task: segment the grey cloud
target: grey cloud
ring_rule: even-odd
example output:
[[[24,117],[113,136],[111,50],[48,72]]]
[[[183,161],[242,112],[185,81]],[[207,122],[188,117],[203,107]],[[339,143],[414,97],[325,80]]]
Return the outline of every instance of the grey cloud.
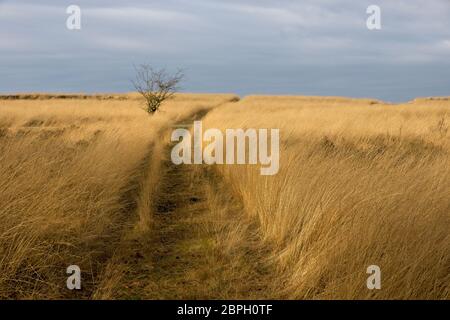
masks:
[[[450,95],[450,3],[446,0],[431,0],[425,3],[419,0],[362,0],[357,2],[349,0],[279,0],[265,0],[229,1],[215,0],[93,1],[81,0],[75,1],[45,0],[40,2],[28,1],[0,1],[0,91],[131,91],[128,79],[132,77],[132,65],[145,61],[170,68],[183,67],[188,74],[188,80],[184,86],[186,90],[233,92],[241,94],[260,93],[279,93],[364,96],[396,101],[409,99],[417,95]],[[82,8],[82,31],[70,31],[65,28],[66,7],[74,2]],[[370,31],[365,27],[367,6],[375,2],[382,7],[382,31]]]

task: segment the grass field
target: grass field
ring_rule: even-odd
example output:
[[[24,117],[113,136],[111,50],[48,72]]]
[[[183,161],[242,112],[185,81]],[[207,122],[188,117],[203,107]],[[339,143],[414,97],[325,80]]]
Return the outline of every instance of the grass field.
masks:
[[[247,97],[237,104],[226,105],[211,112],[204,121],[206,127],[229,128],[281,128],[281,161],[279,174],[272,177],[260,177],[258,169],[245,166],[222,166],[221,171],[229,184],[243,200],[246,213],[258,223],[262,242],[271,248],[269,258],[276,270],[271,278],[271,296],[298,299],[337,298],[387,298],[412,299],[449,298],[450,260],[450,174],[449,141],[450,100],[419,100],[403,105],[388,105],[377,101],[311,97],[255,97]],[[365,285],[366,267],[377,264],[383,271],[383,290],[369,291]]]
[[[148,196],[141,199],[134,193],[139,183],[144,191],[152,188],[152,179],[157,179],[156,172],[146,163],[152,159],[157,163],[159,154],[151,155],[153,147],[160,142],[161,133],[173,124],[227,100],[231,96],[183,95],[169,102],[161,113],[151,118],[139,107],[141,102],[132,96],[118,96],[107,99],[85,99],[63,97],[51,99],[47,96],[36,95],[0,101],[0,233],[0,298],[54,298],[65,297],[68,293],[65,287],[66,267],[72,264],[78,264],[84,272],[85,282],[82,297],[89,296],[101,278],[104,267],[113,254],[115,247],[127,225],[134,224],[145,230],[151,222],[150,204]],[[148,171],[155,175],[144,181],[140,179]]]
[[[393,105],[374,100],[345,98],[250,96],[239,101],[232,95],[179,95],[154,116],[148,116],[139,106],[141,102],[135,94],[86,96],[29,94],[0,98],[0,294],[2,299],[59,298],[135,299],[185,298],[392,299],[450,299],[450,158],[450,99],[419,99],[402,105]],[[176,166],[171,163],[169,134],[175,125],[191,123],[201,117],[205,128],[280,128],[280,172],[274,176],[260,176],[259,166],[242,165],[199,166]],[[83,290],[70,292],[66,287],[66,267],[73,264],[79,265],[83,273]],[[368,265],[379,265],[382,271],[382,290],[367,290]]]

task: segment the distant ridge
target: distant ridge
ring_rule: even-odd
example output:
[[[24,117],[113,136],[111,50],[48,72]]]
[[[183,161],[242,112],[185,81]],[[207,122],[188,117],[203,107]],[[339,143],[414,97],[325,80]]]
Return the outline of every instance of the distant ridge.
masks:
[[[296,95],[248,95],[241,98],[235,96],[234,101],[242,100],[249,101],[254,101],[268,99],[266,98],[285,100],[296,100],[300,102],[313,101],[336,102],[341,103],[346,102],[350,103],[355,102],[364,102],[370,105],[374,105],[381,104],[390,105],[423,103],[428,102],[450,101],[450,97],[419,97],[403,103],[393,103],[371,98],[360,98],[333,96],[318,96]],[[6,94],[0,94],[0,100],[41,100],[64,99],[100,100],[137,100],[141,99],[140,95],[135,92],[129,92],[127,93],[100,93],[96,94],[74,93],[28,93]],[[218,94],[204,93],[178,93],[175,98],[179,97],[191,99],[199,96],[210,95],[216,95]],[[222,94],[226,96],[230,94]]]
[[[0,95],[0,100],[38,100],[61,99],[84,99],[105,100],[124,100],[129,99],[134,97],[130,94],[60,94],[32,93],[27,94],[14,94]]]
[[[0,94],[0,100],[42,100],[65,99],[100,100],[138,100],[142,99],[139,93],[133,92],[127,93],[105,93],[95,94],[73,93],[28,93],[6,94]],[[178,93],[173,97],[176,98],[193,100],[207,96],[218,96],[229,97],[230,100],[234,101],[238,101],[239,97],[233,94],[219,93]]]

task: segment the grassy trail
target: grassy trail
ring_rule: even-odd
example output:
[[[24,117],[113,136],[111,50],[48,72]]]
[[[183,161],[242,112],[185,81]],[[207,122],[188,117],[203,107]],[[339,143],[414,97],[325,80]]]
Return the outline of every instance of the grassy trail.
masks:
[[[267,252],[261,246],[256,223],[245,216],[243,205],[212,167],[205,165],[174,165],[169,157],[173,145],[169,144],[159,149],[159,153],[163,153],[157,187],[151,192],[141,191],[140,197],[147,197],[152,205],[150,227],[145,230],[135,230],[125,237],[106,271],[106,280],[92,297],[95,299],[230,299],[263,298],[269,294],[268,283],[269,271],[264,257]],[[194,115],[186,124],[203,117],[207,111]]]
[[[146,299],[204,298],[203,288],[214,286],[210,283],[203,283],[213,281],[213,275],[209,274],[210,270],[203,267],[208,264],[208,254],[211,250],[214,239],[202,228],[204,219],[208,211],[203,184],[193,170],[186,166],[174,166],[170,160],[165,160],[163,164],[164,171],[153,217],[153,223],[149,241],[143,253],[143,264],[146,268],[142,291],[135,296]]]
[[[256,233],[248,231],[256,227],[247,221],[239,221],[243,211],[241,202],[229,192],[210,168],[199,166],[176,166],[167,158],[162,165],[163,173],[159,188],[151,230],[139,239],[137,248],[131,258],[132,265],[125,279],[125,290],[120,298],[131,299],[208,299],[262,297],[266,289],[264,277],[269,274],[261,261],[262,251],[251,245],[256,243]],[[223,247],[230,244],[230,236],[238,243],[246,243],[246,247]],[[241,242],[244,237],[248,242]],[[167,154],[171,151],[168,147]]]

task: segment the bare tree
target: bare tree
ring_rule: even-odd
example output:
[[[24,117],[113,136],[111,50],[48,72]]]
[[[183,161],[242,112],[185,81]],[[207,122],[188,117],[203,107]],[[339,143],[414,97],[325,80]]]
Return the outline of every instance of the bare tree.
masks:
[[[173,97],[173,96],[179,89],[178,85],[183,80],[184,76],[183,72],[179,70],[174,74],[170,74],[164,69],[155,69],[147,64],[143,64],[136,67],[135,65],[136,76],[135,80],[131,80],[134,87],[145,99],[145,110],[150,114],[154,114],[160,107],[163,102]]]

